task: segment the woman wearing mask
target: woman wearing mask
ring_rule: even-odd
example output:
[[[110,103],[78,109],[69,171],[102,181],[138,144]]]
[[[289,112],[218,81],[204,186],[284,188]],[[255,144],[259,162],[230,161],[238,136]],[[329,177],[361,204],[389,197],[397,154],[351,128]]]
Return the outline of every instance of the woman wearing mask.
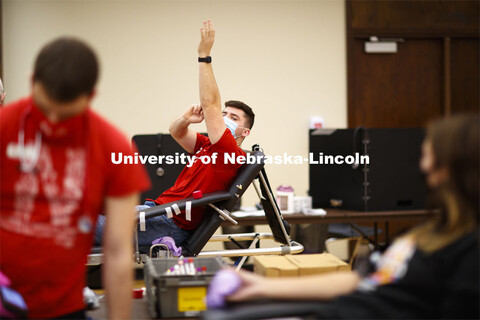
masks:
[[[315,310],[315,318],[456,318],[479,318],[479,130],[479,116],[465,115],[436,121],[429,125],[423,145],[420,166],[425,175],[430,192],[430,204],[438,211],[430,220],[400,237],[380,256],[372,263],[373,271],[363,276],[355,271],[297,278],[265,278],[246,272],[239,273],[242,283],[239,289],[226,299],[230,301],[244,301],[256,299],[319,300],[322,306]]]

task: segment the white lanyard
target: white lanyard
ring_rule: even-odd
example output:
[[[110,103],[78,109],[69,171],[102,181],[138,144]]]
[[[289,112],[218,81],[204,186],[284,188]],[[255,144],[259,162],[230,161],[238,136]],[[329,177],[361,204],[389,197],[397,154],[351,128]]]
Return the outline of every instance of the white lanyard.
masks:
[[[26,118],[30,112],[28,109],[20,121],[20,129],[18,135],[18,151],[20,162],[20,167],[21,171],[28,173],[32,172],[35,168],[39,160],[42,142],[42,135],[40,131],[37,131],[35,137],[35,143],[33,148],[29,148],[28,153],[25,143],[25,134]]]

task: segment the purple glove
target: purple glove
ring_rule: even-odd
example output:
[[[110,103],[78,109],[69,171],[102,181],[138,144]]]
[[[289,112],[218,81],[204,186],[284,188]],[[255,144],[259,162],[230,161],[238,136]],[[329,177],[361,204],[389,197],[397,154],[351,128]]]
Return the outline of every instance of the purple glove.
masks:
[[[177,247],[174,240],[170,237],[169,236],[166,236],[159,238],[152,241],[152,245],[158,244],[162,244],[166,245],[172,254],[177,257],[181,255],[182,253],[182,247]]]
[[[241,285],[241,280],[238,274],[234,270],[228,269],[224,269],[217,272],[214,276],[211,281],[208,289],[207,300],[207,306],[210,308],[219,308],[225,306],[225,300],[226,296],[231,295],[239,289]]]
[[[8,318],[9,319],[26,318],[27,314],[27,307],[23,298],[18,292],[10,288],[11,282],[9,278],[4,274],[0,270],[0,287],[2,291],[2,301],[0,304],[0,319]],[[5,307],[3,299],[6,299],[6,303],[14,303],[15,308],[20,309],[19,311],[10,310]]]

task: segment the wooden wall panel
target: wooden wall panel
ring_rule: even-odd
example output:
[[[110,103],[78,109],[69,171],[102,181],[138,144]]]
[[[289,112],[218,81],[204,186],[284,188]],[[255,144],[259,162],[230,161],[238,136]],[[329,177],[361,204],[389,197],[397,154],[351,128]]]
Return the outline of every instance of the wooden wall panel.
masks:
[[[479,58],[480,56],[480,46],[479,39],[469,38],[461,38],[459,39],[452,39],[451,44],[451,87],[452,113],[463,112],[479,112],[480,94],[479,90],[480,86],[479,78],[480,68]]]
[[[356,126],[360,125],[371,128],[382,127],[400,128],[405,127],[420,127],[425,125],[426,120],[443,115],[443,55],[442,48],[443,42],[439,39],[424,40],[420,39],[408,39],[399,44],[398,52],[394,54],[368,54],[364,52],[364,41],[358,40],[354,41],[352,53],[355,61],[362,61],[354,65],[353,87],[349,89],[354,98],[350,107],[352,111],[349,115],[349,120]]]
[[[480,1],[472,0],[446,1],[387,0],[383,1],[357,0],[346,0],[347,16],[347,79],[348,101],[348,126],[387,127],[407,127],[422,126],[431,119],[457,112],[478,110],[480,102],[479,89],[479,74]],[[398,43],[398,54],[363,54],[363,44],[372,35],[380,38],[397,37],[406,41]]]
[[[385,34],[399,34],[440,35],[477,34],[480,26],[478,17],[480,1],[472,0],[442,0],[438,1],[414,0],[357,0],[349,2],[353,14],[350,26],[358,33],[366,32],[369,33],[376,30]]]

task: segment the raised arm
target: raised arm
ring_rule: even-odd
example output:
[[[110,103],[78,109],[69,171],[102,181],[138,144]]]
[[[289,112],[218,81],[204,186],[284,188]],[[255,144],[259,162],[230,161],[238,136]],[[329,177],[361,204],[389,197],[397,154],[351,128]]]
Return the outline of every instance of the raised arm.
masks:
[[[214,75],[212,65],[211,63],[201,62],[199,64],[199,87],[200,101],[210,141],[213,145],[221,138],[226,128],[222,115],[220,94]],[[203,27],[200,29],[201,33],[201,40],[198,47],[198,54],[200,58],[203,58],[209,56],[215,40],[215,30],[212,22],[209,20],[203,22]]]
[[[192,105],[184,112],[184,114],[173,120],[170,125],[169,130],[172,136],[180,145],[183,149],[189,153],[194,153],[194,150],[197,136],[195,131],[189,128],[189,124],[202,122],[204,118],[202,110],[200,105]]]
[[[108,197],[105,202],[106,222],[103,239],[105,260],[103,274],[104,287],[106,288],[106,295],[109,319],[129,319],[131,316],[131,298],[133,282],[133,246],[132,241],[134,232],[135,212],[135,206],[138,202],[140,196],[136,193],[131,195],[122,197]]]

